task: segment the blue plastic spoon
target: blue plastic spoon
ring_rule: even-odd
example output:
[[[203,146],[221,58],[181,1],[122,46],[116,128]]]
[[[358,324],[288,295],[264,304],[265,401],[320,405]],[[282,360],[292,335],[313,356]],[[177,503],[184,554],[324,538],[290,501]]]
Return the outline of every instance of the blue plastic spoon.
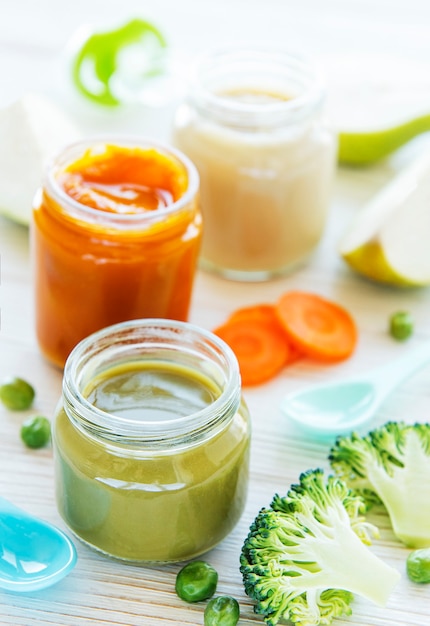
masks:
[[[76,562],[76,550],[70,539],[60,530],[51,524],[34,517],[28,514],[5,499],[0,497],[0,588],[10,591],[19,592],[27,592],[39,590],[55,584],[71,571]]]
[[[286,416],[314,435],[319,437],[340,435],[356,430],[368,424],[380,405],[399,383],[411,375],[421,367],[430,361],[430,344],[426,343],[388,364],[372,370],[361,376],[330,383],[317,385],[289,394],[284,398],[281,404],[281,411]]]

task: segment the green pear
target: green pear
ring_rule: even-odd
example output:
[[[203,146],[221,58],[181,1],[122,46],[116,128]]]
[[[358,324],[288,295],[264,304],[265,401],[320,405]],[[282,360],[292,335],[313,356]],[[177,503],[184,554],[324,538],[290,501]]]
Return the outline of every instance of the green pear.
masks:
[[[338,137],[338,160],[340,164],[359,165],[367,165],[378,161],[388,156],[415,137],[422,133],[430,130],[430,115],[426,114],[409,120],[401,124],[387,128],[371,131],[340,131]]]
[[[414,287],[430,285],[430,152],[419,158],[398,175],[355,215],[340,243],[340,254],[355,271],[377,282],[400,287]]]

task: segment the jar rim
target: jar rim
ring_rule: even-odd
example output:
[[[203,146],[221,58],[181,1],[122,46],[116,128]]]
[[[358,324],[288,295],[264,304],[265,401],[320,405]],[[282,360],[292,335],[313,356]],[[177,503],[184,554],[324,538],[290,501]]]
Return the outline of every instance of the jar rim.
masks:
[[[191,440],[223,424],[228,417],[235,413],[239,406],[241,396],[239,367],[236,357],[230,347],[220,338],[209,331],[188,322],[155,318],[146,318],[118,323],[100,330],[83,339],[71,352],[65,364],[63,380],[63,395],[66,413],[86,430],[91,430],[100,437],[117,441],[117,437],[129,443],[173,444]],[[115,347],[121,347],[121,339],[125,346],[132,347],[133,333],[152,330],[169,333],[170,338],[197,339],[208,349],[208,353],[219,360],[219,368],[224,367],[226,372],[224,384],[219,394],[212,403],[189,415],[176,417],[168,420],[140,422],[102,410],[89,402],[82,393],[83,379],[96,371],[104,352]],[[169,345],[165,342],[148,344],[151,347]],[[78,409],[74,408],[78,403]],[[91,364],[92,359],[96,360]]]
[[[269,46],[237,45],[215,48],[205,53],[197,60],[192,73],[190,93],[189,98],[197,108],[225,123],[240,127],[245,126],[272,127],[281,124],[294,123],[307,117],[322,107],[325,96],[325,86],[322,78],[310,58],[298,52]],[[232,97],[228,98],[213,89],[209,84],[212,77],[216,77],[216,72],[224,71],[226,77],[234,71],[236,66],[241,68],[240,80],[244,79],[253,65],[259,64],[273,74],[276,68],[285,80],[288,75],[301,83],[300,93],[288,98],[275,97],[269,101],[261,102],[249,102]],[[283,88],[278,95],[287,96],[288,89]],[[254,89],[258,90],[260,85],[256,84]]]
[[[67,206],[70,212],[97,221],[101,219],[119,227],[133,227],[139,225],[161,220],[184,209],[197,194],[199,186],[199,174],[193,162],[181,151],[165,142],[138,135],[118,135],[112,134],[88,137],[73,142],[64,146],[49,159],[45,168],[44,185],[49,194],[62,206]],[[187,176],[187,188],[180,198],[163,208],[145,213],[127,214],[112,213],[96,209],[79,202],[66,193],[56,179],[58,172],[69,164],[73,162],[73,158],[79,158],[85,150],[108,145],[123,147],[147,149],[154,149],[176,159],[185,169]],[[66,158],[76,151],[75,157]]]

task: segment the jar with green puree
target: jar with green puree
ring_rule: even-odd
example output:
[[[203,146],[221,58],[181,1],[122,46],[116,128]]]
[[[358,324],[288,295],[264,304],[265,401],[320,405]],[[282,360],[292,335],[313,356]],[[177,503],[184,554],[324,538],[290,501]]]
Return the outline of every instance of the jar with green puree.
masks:
[[[218,544],[236,525],[244,508],[247,493],[250,439],[250,423],[248,411],[242,396],[237,360],[227,345],[213,334],[189,323],[157,319],[146,319],[121,323],[99,331],[80,342],[68,357],[64,373],[62,398],[58,406],[53,426],[57,502],[60,513],[69,527],[83,542],[107,555],[132,562],[176,562],[196,557]]]

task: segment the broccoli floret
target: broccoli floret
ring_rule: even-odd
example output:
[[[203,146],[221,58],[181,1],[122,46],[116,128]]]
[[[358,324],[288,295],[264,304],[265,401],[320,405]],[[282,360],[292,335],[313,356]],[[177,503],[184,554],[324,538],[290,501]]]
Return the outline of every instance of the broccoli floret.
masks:
[[[413,548],[428,547],[430,543],[430,424],[424,423],[409,424],[391,421],[362,437],[355,433],[345,437],[339,437],[329,453],[329,460],[335,473],[352,488],[360,492],[369,507],[378,500],[384,505],[389,515],[393,531],[397,538],[407,546]]]
[[[345,483],[335,476],[325,477],[323,469],[308,470],[301,475],[299,484],[292,485],[286,496],[275,495],[269,508],[262,508],[250,527],[250,531],[243,545],[240,560],[240,569],[247,595],[255,600],[254,612],[263,616],[268,626],[275,626],[282,618],[303,626],[328,625],[336,617],[351,614],[350,604],[356,592],[382,606],[401,575],[377,557],[363,544],[370,544],[372,536],[378,536],[377,528],[366,522],[362,514],[365,507],[363,499],[347,487]]]

